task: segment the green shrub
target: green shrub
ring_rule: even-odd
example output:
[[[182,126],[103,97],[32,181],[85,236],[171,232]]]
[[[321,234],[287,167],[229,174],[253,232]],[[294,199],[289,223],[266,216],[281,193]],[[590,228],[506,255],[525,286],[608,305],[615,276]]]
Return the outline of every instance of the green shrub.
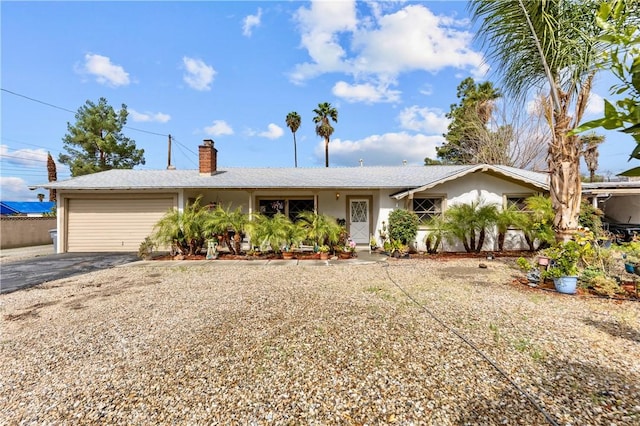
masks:
[[[526,272],[527,272],[533,269],[533,265],[525,258],[523,257],[519,257],[516,261],[516,262],[519,268]]]
[[[597,294],[611,297],[618,293],[622,292],[621,288],[616,281],[616,280],[610,277],[602,276],[597,276],[589,281],[590,286]]]
[[[414,213],[404,209],[396,209],[391,212],[389,216],[389,235],[391,239],[399,241],[403,244],[407,245],[413,242],[417,234],[419,223],[419,217]]]

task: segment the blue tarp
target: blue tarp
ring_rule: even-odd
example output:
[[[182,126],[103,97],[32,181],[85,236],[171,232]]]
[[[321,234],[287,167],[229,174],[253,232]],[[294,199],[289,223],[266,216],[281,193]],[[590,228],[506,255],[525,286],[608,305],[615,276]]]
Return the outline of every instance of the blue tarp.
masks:
[[[5,215],[28,214],[38,214],[51,213],[56,203],[55,202],[45,201],[41,202],[37,201],[32,202],[26,201],[0,201],[0,214]]]

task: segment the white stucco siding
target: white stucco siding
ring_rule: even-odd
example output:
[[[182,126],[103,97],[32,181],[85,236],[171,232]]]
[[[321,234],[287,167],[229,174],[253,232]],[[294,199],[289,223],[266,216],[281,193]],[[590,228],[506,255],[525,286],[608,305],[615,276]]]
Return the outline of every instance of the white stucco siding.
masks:
[[[619,222],[626,223],[633,223],[637,224],[640,223],[640,195],[627,195],[625,196],[613,196],[604,203],[604,211],[607,216]]]
[[[414,198],[427,198],[435,196],[441,196],[445,198],[443,210],[457,204],[466,204],[481,201],[486,204],[496,204],[499,209],[503,208],[505,196],[525,196],[537,194],[536,189],[490,175],[481,173],[474,173],[452,181],[446,182],[423,192],[414,194]],[[505,239],[505,250],[515,250],[526,249],[527,247],[521,232],[517,231],[509,231]],[[497,233],[491,229],[486,235],[482,250],[487,251],[497,250]],[[441,250],[448,251],[464,251],[463,243],[456,241],[451,242],[443,241]],[[426,250],[424,240],[428,232],[425,228],[421,228],[416,237],[417,246],[418,250]],[[410,207],[411,201],[407,199],[407,206]]]

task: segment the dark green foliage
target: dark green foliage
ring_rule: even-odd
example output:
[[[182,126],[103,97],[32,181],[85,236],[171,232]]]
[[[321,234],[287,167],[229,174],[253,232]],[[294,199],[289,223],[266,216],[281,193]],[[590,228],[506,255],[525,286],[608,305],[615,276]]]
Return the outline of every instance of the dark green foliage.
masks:
[[[464,247],[467,252],[480,252],[484,243],[487,230],[495,225],[498,212],[496,204],[484,204],[481,200],[467,204],[460,204],[450,207],[445,214],[445,219],[447,222],[449,240],[454,236],[461,241]]]
[[[618,100],[612,101],[605,99],[604,117],[583,124],[574,131],[577,133],[599,127],[609,130],[616,130],[631,135],[636,144],[630,155],[630,159],[640,159],[640,44],[638,40],[640,33],[640,3],[636,0],[610,0],[601,2],[597,15],[598,26],[603,30],[599,40],[605,47],[601,62],[599,66],[610,71],[618,81],[615,85],[610,88],[610,93]],[[620,174],[626,176],[640,176],[640,167],[635,167]]]
[[[603,228],[601,219],[602,211],[594,207],[593,207],[592,203],[585,199],[583,199],[581,204],[581,208],[579,218],[579,223],[581,227],[587,228],[593,232],[595,237],[598,238],[603,235]]]
[[[418,216],[414,213],[404,209],[395,209],[389,215],[389,235],[392,240],[399,241],[403,244],[407,245],[413,242],[417,234],[419,222]]]
[[[130,169],[139,164],[145,164],[144,149],[136,149],[135,141],[122,134],[122,128],[126,125],[128,113],[126,105],[122,105],[120,111],[116,112],[107,102],[106,98],[100,98],[98,105],[87,99],[86,104],[79,108],[75,116],[77,122],[73,125],[67,123],[67,133],[63,139],[65,149],[68,154],[60,154],[59,159],[61,163],[69,166],[72,177],[113,169]]]
[[[436,148],[437,156],[443,163],[452,164],[471,164],[480,162],[497,163],[504,163],[504,161],[488,161],[492,155],[486,155],[488,150],[483,149],[487,138],[483,135],[488,133],[487,125],[492,114],[493,102],[502,95],[494,88],[492,82],[475,83],[472,77],[468,77],[461,82],[457,89],[457,96],[461,101],[457,104],[452,104],[450,112],[446,115],[451,121],[448,127],[448,131],[445,135],[446,142],[441,146]],[[482,158],[478,159],[479,153]],[[491,150],[495,149],[495,145]]]

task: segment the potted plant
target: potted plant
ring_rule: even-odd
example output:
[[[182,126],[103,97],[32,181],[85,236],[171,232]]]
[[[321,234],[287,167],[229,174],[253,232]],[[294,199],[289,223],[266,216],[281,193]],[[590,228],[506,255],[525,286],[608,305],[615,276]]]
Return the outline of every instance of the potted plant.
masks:
[[[356,249],[356,243],[349,237],[348,236],[347,240],[343,246],[340,246],[339,251],[338,249],[338,254],[341,259],[347,259],[353,257],[354,257]]]
[[[635,242],[626,243],[622,246],[624,251],[623,255],[625,270],[628,273],[640,275],[640,242],[633,241]]]
[[[370,247],[371,251],[376,250],[377,248],[377,242],[376,238],[372,235],[370,238]]]
[[[580,258],[580,246],[574,241],[569,241],[563,244],[559,244],[546,250],[545,253],[550,259],[550,265],[547,270],[543,272],[543,277],[553,279],[556,290],[561,293],[568,294],[574,294],[577,288],[578,270],[578,262]]]
[[[320,255],[320,260],[328,260],[330,248],[328,245],[322,245],[318,247],[318,251]]]

